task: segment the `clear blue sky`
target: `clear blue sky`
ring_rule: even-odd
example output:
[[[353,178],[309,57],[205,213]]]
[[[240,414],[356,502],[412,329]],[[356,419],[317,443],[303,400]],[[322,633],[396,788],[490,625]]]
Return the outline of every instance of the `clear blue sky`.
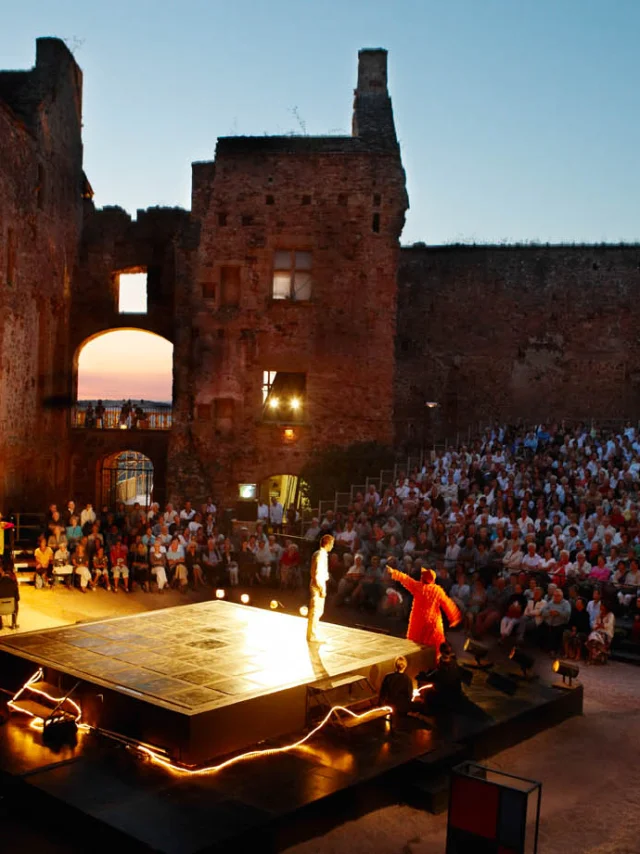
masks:
[[[119,204],[131,211],[154,204],[190,206],[190,162],[212,158],[217,135],[301,132],[299,117],[307,134],[349,132],[358,48],[382,46],[389,50],[390,84],[411,202],[402,242],[536,240],[540,241],[640,240],[640,0],[180,0],[55,0],[24,0],[5,5],[0,32],[0,68],[29,68],[34,62],[34,39],[42,34],[66,37],[84,71],[85,166],[99,204]]]

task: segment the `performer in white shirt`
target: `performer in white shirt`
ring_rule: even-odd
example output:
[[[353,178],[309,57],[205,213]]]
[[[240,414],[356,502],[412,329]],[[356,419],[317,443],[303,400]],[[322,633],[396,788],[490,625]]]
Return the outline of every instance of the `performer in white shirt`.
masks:
[[[310,582],[310,600],[308,616],[307,643],[322,643],[317,631],[319,622],[324,611],[326,598],[327,582],[329,577],[328,564],[328,553],[332,550],[334,543],[334,537],[328,534],[322,537],[319,550],[314,553],[311,561]]]

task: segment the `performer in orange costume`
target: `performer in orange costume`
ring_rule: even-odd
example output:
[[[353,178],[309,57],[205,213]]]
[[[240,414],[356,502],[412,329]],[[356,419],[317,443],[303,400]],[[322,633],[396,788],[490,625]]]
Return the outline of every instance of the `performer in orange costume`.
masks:
[[[420,581],[416,581],[409,576],[391,567],[387,567],[393,580],[400,582],[414,597],[407,633],[407,638],[419,644],[434,647],[437,661],[440,655],[440,646],[445,640],[441,609],[446,613],[450,626],[456,625],[461,619],[461,615],[457,607],[440,586],[435,584],[436,574],[432,569],[422,569]]]

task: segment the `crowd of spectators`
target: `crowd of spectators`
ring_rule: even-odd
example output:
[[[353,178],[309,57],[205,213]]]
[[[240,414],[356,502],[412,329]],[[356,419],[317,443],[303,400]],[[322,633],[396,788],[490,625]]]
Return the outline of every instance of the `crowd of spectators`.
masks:
[[[640,642],[640,520],[640,437],[632,424],[618,430],[599,430],[583,424],[571,427],[559,424],[532,428],[495,425],[473,444],[439,451],[419,470],[400,473],[395,483],[358,493],[346,513],[327,513],[323,520],[314,519],[310,533],[332,531],[337,539],[330,567],[335,586],[335,604],[374,609],[403,617],[409,612],[409,595],[390,579],[386,566],[399,568],[418,579],[423,566],[436,568],[438,581],[456,602],[464,616],[463,625],[468,634],[479,639],[494,631],[504,644],[533,643],[555,655],[606,661],[618,616],[632,620],[631,636]]]
[[[257,522],[252,533],[246,527],[222,532],[218,524],[216,503],[210,498],[197,509],[188,499],[180,509],[167,504],[163,510],[155,503],[147,510],[138,503],[131,505],[120,503],[113,511],[106,505],[98,512],[88,503],[80,510],[72,500],[62,512],[55,504],[49,506],[44,529],[34,553],[35,566],[34,583],[40,589],[63,583],[84,593],[102,587],[109,591],[164,591],[170,586],[186,592],[190,589],[257,584],[295,589],[302,584],[300,552],[297,545],[282,533],[291,527],[289,518],[275,498],[270,512],[280,520],[275,524]],[[298,524],[297,513],[292,523]]]

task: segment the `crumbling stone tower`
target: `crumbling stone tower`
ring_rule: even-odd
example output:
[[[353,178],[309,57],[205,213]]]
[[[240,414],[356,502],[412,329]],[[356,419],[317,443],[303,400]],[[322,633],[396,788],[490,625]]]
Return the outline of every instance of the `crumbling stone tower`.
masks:
[[[181,247],[176,286],[174,421],[168,461],[169,493],[176,497],[201,496],[213,491],[231,502],[242,483],[260,483],[275,474],[296,475],[313,449],[362,441],[392,442],[396,278],[400,235],[408,202],[387,84],[387,55],[385,50],[361,50],[351,136],[226,137],[218,140],[214,161],[193,164],[192,226]]]
[[[58,38],[38,38],[35,67],[28,71],[0,72],[0,504],[5,512],[8,506],[38,507],[46,503],[47,497],[66,489],[68,419],[67,380],[70,355],[68,342],[72,276],[82,223],[83,198],[91,193],[82,170],[81,114],[82,108],[82,74],[68,49]]]

